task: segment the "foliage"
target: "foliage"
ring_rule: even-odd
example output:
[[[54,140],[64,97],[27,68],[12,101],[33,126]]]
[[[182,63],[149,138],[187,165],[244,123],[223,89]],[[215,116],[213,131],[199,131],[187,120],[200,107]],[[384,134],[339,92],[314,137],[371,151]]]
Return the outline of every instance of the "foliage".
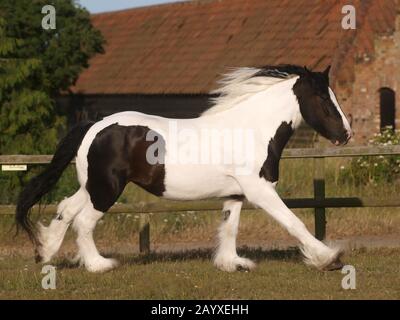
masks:
[[[357,185],[363,184],[365,185],[369,184],[376,185],[383,183],[391,183],[400,178],[400,156],[395,155],[393,156],[385,156],[369,157],[365,156],[353,159],[350,163],[349,167],[342,167],[341,174],[341,180],[352,178]],[[373,146],[400,145],[400,132],[394,130],[390,127],[386,127],[381,133],[375,134],[373,138],[368,142]]]
[[[57,110],[54,99],[61,91],[65,91],[74,84],[79,74],[88,64],[89,57],[102,52],[102,45],[104,41],[99,31],[91,25],[89,13],[71,0],[59,0],[55,1],[39,0],[34,1],[28,0],[0,0],[0,154],[48,154],[53,153],[60,134],[65,131],[65,117]],[[37,169],[30,169],[29,174],[18,174],[14,173],[10,179],[0,178],[1,189],[2,193],[9,193],[37,173]],[[44,16],[41,12],[42,6],[52,4],[56,10],[56,29],[43,30],[42,25],[42,20]],[[5,195],[0,195],[3,200]]]

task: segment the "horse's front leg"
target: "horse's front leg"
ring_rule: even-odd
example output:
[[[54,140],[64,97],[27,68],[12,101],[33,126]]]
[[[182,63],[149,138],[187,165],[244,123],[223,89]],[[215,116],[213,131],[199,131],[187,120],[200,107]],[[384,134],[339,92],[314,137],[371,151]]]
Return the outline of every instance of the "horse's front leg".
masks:
[[[331,248],[315,238],[307,229],[302,221],[286,206],[277,193],[273,184],[259,177],[247,177],[238,179],[244,193],[248,200],[263,209],[268,213],[279,223],[293,236],[299,240],[301,244],[301,250],[305,258],[306,263],[322,270],[333,270],[341,268],[342,264],[339,259],[341,254],[340,248]]]
[[[251,270],[256,266],[251,260],[244,258],[238,256],[236,249],[236,239],[238,231],[240,215],[242,204],[242,200],[230,199],[225,201],[222,213],[223,215],[223,221],[219,227],[218,238],[219,241],[218,246],[214,255],[214,263],[216,267],[224,271],[231,272],[238,270]]]

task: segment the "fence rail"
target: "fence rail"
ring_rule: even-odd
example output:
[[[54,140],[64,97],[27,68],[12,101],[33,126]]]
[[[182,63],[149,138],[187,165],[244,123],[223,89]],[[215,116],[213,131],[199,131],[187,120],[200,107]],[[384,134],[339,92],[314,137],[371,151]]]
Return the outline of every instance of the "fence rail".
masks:
[[[376,146],[344,147],[336,148],[338,147],[326,148],[296,148],[284,150],[282,158],[286,159],[311,158],[347,157],[362,156],[397,155],[400,155],[400,145],[394,145],[390,146]],[[52,155],[0,155],[0,165],[7,164],[47,164],[52,160]]]
[[[388,199],[376,199],[364,197],[349,197],[327,198],[325,194],[325,158],[334,157],[372,156],[387,155],[400,155],[400,146],[376,146],[372,147],[348,147],[338,148],[288,149],[284,151],[282,159],[310,158],[314,160],[314,198],[298,198],[284,199],[284,201],[289,208],[314,208],[315,222],[315,234],[317,238],[321,240],[325,238],[326,234],[326,208],[353,207],[400,207],[400,198]],[[208,211],[221,210],[223,201],[219,200],[197,201],[193,202],[187,201],[164,201],[149,203],[140,202],[135,204],[116,204],[108,211],[111,213],[127,213],[140,214],[139,248],[141,252],[145,253],[150,251],[150,224],[149,213],[193,211]],[[47,164],[52,160],[52,155],[0,155],[0,165],[17,165],[21,164],[28,165]],[[2,205],[0,208],[0,216],[6,214],[11,214],[15,212],[15,206],[11,205]],[[41,207],[41,212],[45,214],[55,214],[57,209],[56,205],[49,205]],[[256,210],[253,206],[246,202],[243,207],[243,210]],[[33,210],[38,210],[37,205]]]

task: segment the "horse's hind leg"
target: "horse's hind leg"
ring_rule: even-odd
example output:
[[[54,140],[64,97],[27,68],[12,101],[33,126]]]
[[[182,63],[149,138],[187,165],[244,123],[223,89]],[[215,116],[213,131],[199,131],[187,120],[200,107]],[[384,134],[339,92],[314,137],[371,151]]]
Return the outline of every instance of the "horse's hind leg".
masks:
[[[237,256],[236,247],[236,239],[239,225],[240,213],[243,201],[231,199],[224,202],[223,212],[224,216],[224,220],[219,228],[218,239],[219,237],[219,243],[216,251],[214,255],[214,265],[221,270],[231,272],[242,269],[247,270],[253,269],[255,265],[251,260]]]
[[[88,271],[95,272],[99,272],[106,271],[113,268],[118,265],[117,261],[113,259],[107,259],[101,256],[98,251],[94,242],[93,235],[93,231],[98,221],[104,214],[104,213],[94,209],[92,203],[89,202],[77,216],[74,220],[73,225],[74,230],[77,232],[77,243],[79,251],[78,256],[81,264],[85,266]]]
[[[77,243],[79,251],[77,259],[86,267],[88,271],[95,272],[99,272],[106,271],[118,265],[117,260],[111,259],[107,259],[101,256],[98,251],[94,242],[93,235],[93,231],[98,221],[104,214],[115,202],[122,192],[126,184],[123,175],[109,175],[99,172],[94,181],[90,176],[87,185],[90,199],[82,210],[75,218],[72,226],[77,233]]]
[[[51,260],[52,257],[56,254],[60,247],[64,238],[66,232],[73,219],[83,207],[88,200],[88,195],[85,189],[81,188],[72,196],[61,201],[57,209],[57,214],[48,227],[39,224],[38,235],[39,244],[36,249],[36,261],[45,263]]]

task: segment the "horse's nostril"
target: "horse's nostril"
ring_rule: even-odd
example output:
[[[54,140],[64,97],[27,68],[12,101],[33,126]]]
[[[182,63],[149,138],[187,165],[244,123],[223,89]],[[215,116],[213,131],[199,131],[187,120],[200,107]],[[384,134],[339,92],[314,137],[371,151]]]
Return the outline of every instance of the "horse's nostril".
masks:
[[[347,134],[347,138],[350,139],[354,136],[354,131],[352,130],[350,131],[348,131]]]

